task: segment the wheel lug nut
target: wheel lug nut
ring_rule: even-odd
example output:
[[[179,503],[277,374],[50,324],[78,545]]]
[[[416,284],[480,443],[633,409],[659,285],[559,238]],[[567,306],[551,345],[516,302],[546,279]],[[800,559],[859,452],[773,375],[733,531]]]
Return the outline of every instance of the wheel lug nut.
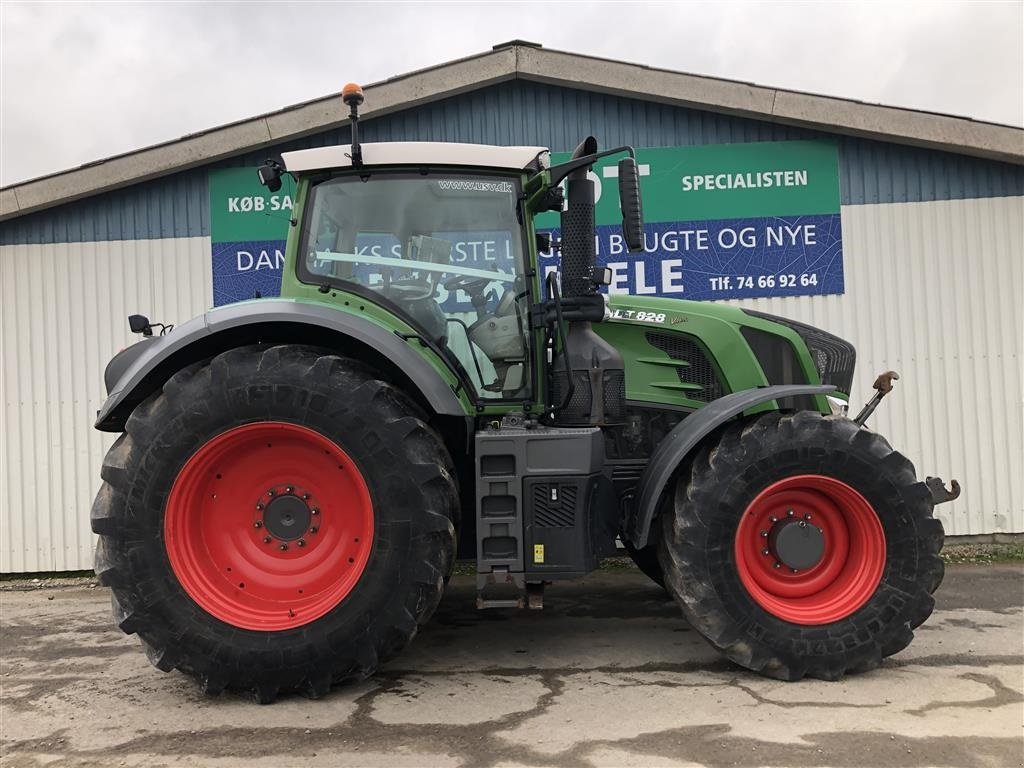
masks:
[[[791,509],[787,511],[787,516],[791,516],[790,517],[794,516],[794,510]]]
[[[773,568],[777,569],[781,568],[781,563],[777,562],[775,562],[773,566]]]
[[[778,522],[778,518],[774,516],[772,516],[769,518],[772,523]]]
[[[318,527],[314,526],[310,527],[309,532],[311,534],[316,534],[318,531]]]
[[[275,490],[271,489],[267,491],[267,495],[271,497],[274,496],[274,491]]]
[[[319,515],[320,511],[318,508],[313,508],[310,510],[310,514],[314,516]]]
[[[256,509],[258,510],[262,510],[264,507],[262,503],[257,503],[256,505]]]
[[[812,517],[810,513],[808,513],[804,515],[804,519],[808,521],[811,520]]]
[[[288,547],[287,543],[281,543],[279,546],[279,550],[281,551],[285,551],[289,548]]]
[[[768,556],[770,553],[769,549],[766,548],[762,550],[762,554],[766,556]]]
[[[797,574],[799,571],[798,569],[792,568],[791,571],[793,574]]]
[[[302,539],[298,539],[296,542],[296,546],[300,547],[300,548],[305,546],[306,542]]]
[[[272,537],[270,536],[266,536],[263,538],[263,542],[268,544],[272,542]]]
[[[760,533],[760,536],[765,538],[769,535],[767,531],[762,530]]]
[[[286,486],[286,493],[292,493],[294,489],[293,490],[293,486],[289,486]]]
[[[259,520],[255,520],[253,524],[253,527],[257,529],[261,528],[263,526],[263,522]]]
[[[303,492],[302,497],[304,500],[308,500],[310,498],[310,494],[308,493],[304,493]]]

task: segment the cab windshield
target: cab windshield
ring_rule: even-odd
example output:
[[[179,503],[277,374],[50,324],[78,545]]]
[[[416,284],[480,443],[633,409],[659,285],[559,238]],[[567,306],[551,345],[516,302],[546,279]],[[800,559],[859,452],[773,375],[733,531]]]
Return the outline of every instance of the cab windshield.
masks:
[[[480,398],[528,399],[529,393],[527,322],[528,305],[522,245],[522,231],[517,215],[518,179],[472,175],[388,175],[376,173],[365,181],[355,175],[318,182],[311,190],[300,244],[299,275],[305,282],[326,283],[366,295],[406,317],[423,335],[456,358]]]

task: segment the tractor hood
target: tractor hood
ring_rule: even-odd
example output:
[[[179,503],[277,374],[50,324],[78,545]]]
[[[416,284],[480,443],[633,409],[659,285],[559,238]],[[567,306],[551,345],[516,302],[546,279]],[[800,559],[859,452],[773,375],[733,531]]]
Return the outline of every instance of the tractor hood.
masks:
[[[696,406],[706,403],[711,395],[766,385],[833,384],[842,395],[849,395],[854,372],[855,350],[851,344],[822,330],[783,318],[717,303],[618,294],[608,297],[609,319],[594,326],[598,333],[636,358],[638,370],[650,368],[651,387],[667,392],[673,390],[674,399],[680,397]],[[672,345],[671,338],[683,334],[696,346],[689,353],[707,361],[707,365],[689,366],[691,370],[679,372],[679,382],[671,379],[663,381],[665,364],[651,357],[651,345],[665,353]],[[709,382],[703,382],[705,397],[692,387],[691,374],[697,374],[697,368],[706,373]],[[638,393],[632,392],[629,399],[638,399]],[[644,400],[654,392],[644,392]]]

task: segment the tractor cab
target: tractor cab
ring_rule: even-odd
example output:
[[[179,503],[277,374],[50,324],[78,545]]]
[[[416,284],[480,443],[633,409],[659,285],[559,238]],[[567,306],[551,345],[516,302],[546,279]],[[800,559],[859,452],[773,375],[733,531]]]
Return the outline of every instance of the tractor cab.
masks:
[[[523,215],[523,176],[546,166],[547,150],[539,147],[506,148],[428,143],[363,144],[361,165],[353,168],[347,148],[324,148],[284,154],[284,167],[305,181],[294,266],[298,282],[343,291],[380,305],[412,325],[425,343],[442,351],[453,367],[468,380],[478,399],[529,399],[531,386],[529,324],[533,271],[527,243],[533,232]]]

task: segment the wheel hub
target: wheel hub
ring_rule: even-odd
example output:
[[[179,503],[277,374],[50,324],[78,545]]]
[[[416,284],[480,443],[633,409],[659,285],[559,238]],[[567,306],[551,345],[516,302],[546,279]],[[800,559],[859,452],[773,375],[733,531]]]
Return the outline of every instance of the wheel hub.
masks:
[[[268,533],[276,539],[283,541],[293,541],[301,538],[310,529],[311,511],[304,500],[293,493],[274,497],[265,507],[263,511],[263,522]]]
[[[290,630],[320,618],[341,603],[356,586],[372,554],[374,527],[373,507],[367,483],[352,458],[326,435],[295,423],[267,421],[240,425],[215,436],[198,448],[181,469],[167,499],[164,516],[164,542],[173,572],[184,590],[205,612],[237,628],[261,631]]]
[[[786,518],[774,524],[769,533],[769,547],[777,560],[790,569],[796,571],[812,568],[820,562],[825,550],[825,541],[823,533],[815,526],[802,519]]]
[[[753,498],[741,517],[735,533],[734,552],[739,580],[754,602],[777,618],[796,624],[819,625],[831,623],[851,615],[869,600],[881,582],[886,562],[886,536],[879,517],[870,503],[855,489],[838,478],[821,475],[793,475],[772,483]]]

